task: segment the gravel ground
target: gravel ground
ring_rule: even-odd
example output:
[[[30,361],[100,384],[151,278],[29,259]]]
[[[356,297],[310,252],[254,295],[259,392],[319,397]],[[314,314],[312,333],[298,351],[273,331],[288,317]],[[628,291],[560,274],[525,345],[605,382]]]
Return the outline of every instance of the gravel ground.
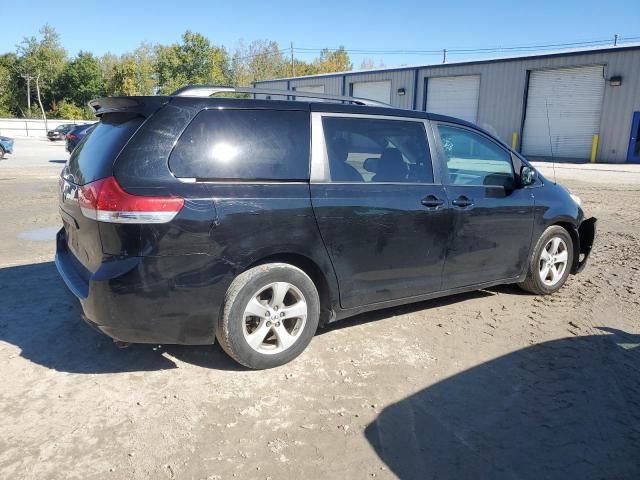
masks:
[[[0,478],[156,479],[411,478],[640,479],[640,170],[631,167],[565,166],[556,169],[557,178],[582,197],[586,212],[599,218],[596,246],[588,268],[555,295],[541,298],[523,293],[514,287],[501,287],[358,316],[319,332],[304,355],[289,365],[269,371],[246,371],[227,359],[218,347],[136,346],[122,350],[83,323],[55,270],[53,234],[59,223],[55,194],[56,176],[66,155],[62,147],[39,140],[17,139],[16,154],[0,162],[0,420]]]

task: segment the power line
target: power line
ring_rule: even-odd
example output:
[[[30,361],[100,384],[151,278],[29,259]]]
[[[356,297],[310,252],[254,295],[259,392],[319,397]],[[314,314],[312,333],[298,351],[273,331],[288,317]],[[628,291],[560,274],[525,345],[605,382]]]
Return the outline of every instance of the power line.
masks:
[[[455,55],[485,53],[524,52],[529,51],[542,51],[552,49],[574,48],[596,46],[603,46],[609,44],[615,46],[640,40],[640,35],[623,36],[615,34],[613,38],[570,42],[563,42],[509,46],[502,46],[471,48],[407,49],[403,48],[390,50],[384,49],[350,48],[339,47],[335,48],[321,47],[293,47],[256,53],[242,56],[232,56],[232,60],[239,61],[259,57],[268,57],[274,55],[293,56],[297,54],[301,55],[320,54],[325,51],[336,51],[342,48],[347,54],[360,55],[398,55],[441,56],[446,49],[446,55]]]
[[[640,35],[626,36],[617,35],[608,39],[591,40],[585,41],[536,44],[512,46],[499,46],[479,48],[446,48],[447,54],[497,53],[502,52],[542,50],[552,49],[573,48],[593,46],[601,46],[609,44],[615,45],[640,40]],[[396,49],[392,50],[359,48],[343,48],[345,47],[332,48],[296,47],[296,51],[302,53],[317,53],[326,50],[334,51],[342,48],[346,53],[353,54],[382,54],[389,55],[400,54],[405,55],[409,54],[414,55],[441,55],[444,49]]]

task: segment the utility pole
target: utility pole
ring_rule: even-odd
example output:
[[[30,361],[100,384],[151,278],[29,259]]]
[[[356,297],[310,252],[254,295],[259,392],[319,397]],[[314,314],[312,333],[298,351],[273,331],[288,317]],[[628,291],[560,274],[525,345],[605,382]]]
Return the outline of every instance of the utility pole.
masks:
[[[25,80],[26,80],[27,86],[27,98],[28,110],[30,113],[31,107],[31,91],[30,82],[33,77],[28,73],[23,73],[19,75]]]
[[[290,44],[291,54],[291,76],[294,77],[295,77],[295,72],[294,53],[294,49],[292,40]]]
[[[615,34],[614,37],[614,44],[612,45],[617,46],[618,34]]]
[[[446,63],[446,56],[447,50],[445,49],[443,49],[443,58],[442,62],[443,64]]]

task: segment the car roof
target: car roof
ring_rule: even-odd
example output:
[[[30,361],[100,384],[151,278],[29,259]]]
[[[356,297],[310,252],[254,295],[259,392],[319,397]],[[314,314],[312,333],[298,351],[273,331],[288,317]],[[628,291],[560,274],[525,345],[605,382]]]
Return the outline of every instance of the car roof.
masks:
[[[144,114],[150,114],[163,105],[170,104],[176,107],[181,107],[193,110],[220,108],[296,110],[325,112],[382,115],[435,120],[444,121],[477,127],[470,123],[460,119],[428,112],[381,105],[362,105],[322,100],[286,100],[197,96],[129,96],[127,97],[109,97],[97,99],[90,102],[98,116],[109,113],[130,111]]]
[[[506,144],[490,132],[477,125],[462,119],[429,112],[398,108],[391,106],[365,105],[342,103],[338,101],[290,100],[239,98],[209,96],[130,96],[128,97],[108,97],[94,100],[90,102],[98,116],[118,111],[123,112],[128,111],[141,113],[146,116],[164,105],[170,104],[175,107],[187,109],[193,111],[218,108],[243,109],[256,109],[299,110],[313,112],[344,113],[412,118],[451,123],[476,129],[493,138],[508,148]]]
[[[80,131],[88,128],[92,126],[94,124],[92,123],[86,123],[88,124],[74,125],[73,128],[70,130],[75,131]]]
[[[205,109],[210,108],[266,109],[289,110],[296,110],[343,113],[382,115],[429,119],[433,115],[426,112],[392,107],[361,105],[342,103],[331,101],[278,100],[272,99],[233,98],[217,97],[166,97],[167,101],[176,106],[187,105]],[[457,119],[450,119],[457,122]]]

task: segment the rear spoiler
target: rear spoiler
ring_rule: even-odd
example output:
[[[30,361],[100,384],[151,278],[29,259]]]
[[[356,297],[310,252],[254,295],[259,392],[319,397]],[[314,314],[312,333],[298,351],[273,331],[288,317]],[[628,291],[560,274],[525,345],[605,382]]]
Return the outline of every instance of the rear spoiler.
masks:
[[[89,105],[94,111],[96,116],[100,117],[105,114],[112,113],[129,113],[141,115],[145,117],[150,115],[163,105],[169,101],[169,97],[159,96],[141,96],[137,97],[131,96],[122,96],[118,97],[107,97],[90,100]]]

